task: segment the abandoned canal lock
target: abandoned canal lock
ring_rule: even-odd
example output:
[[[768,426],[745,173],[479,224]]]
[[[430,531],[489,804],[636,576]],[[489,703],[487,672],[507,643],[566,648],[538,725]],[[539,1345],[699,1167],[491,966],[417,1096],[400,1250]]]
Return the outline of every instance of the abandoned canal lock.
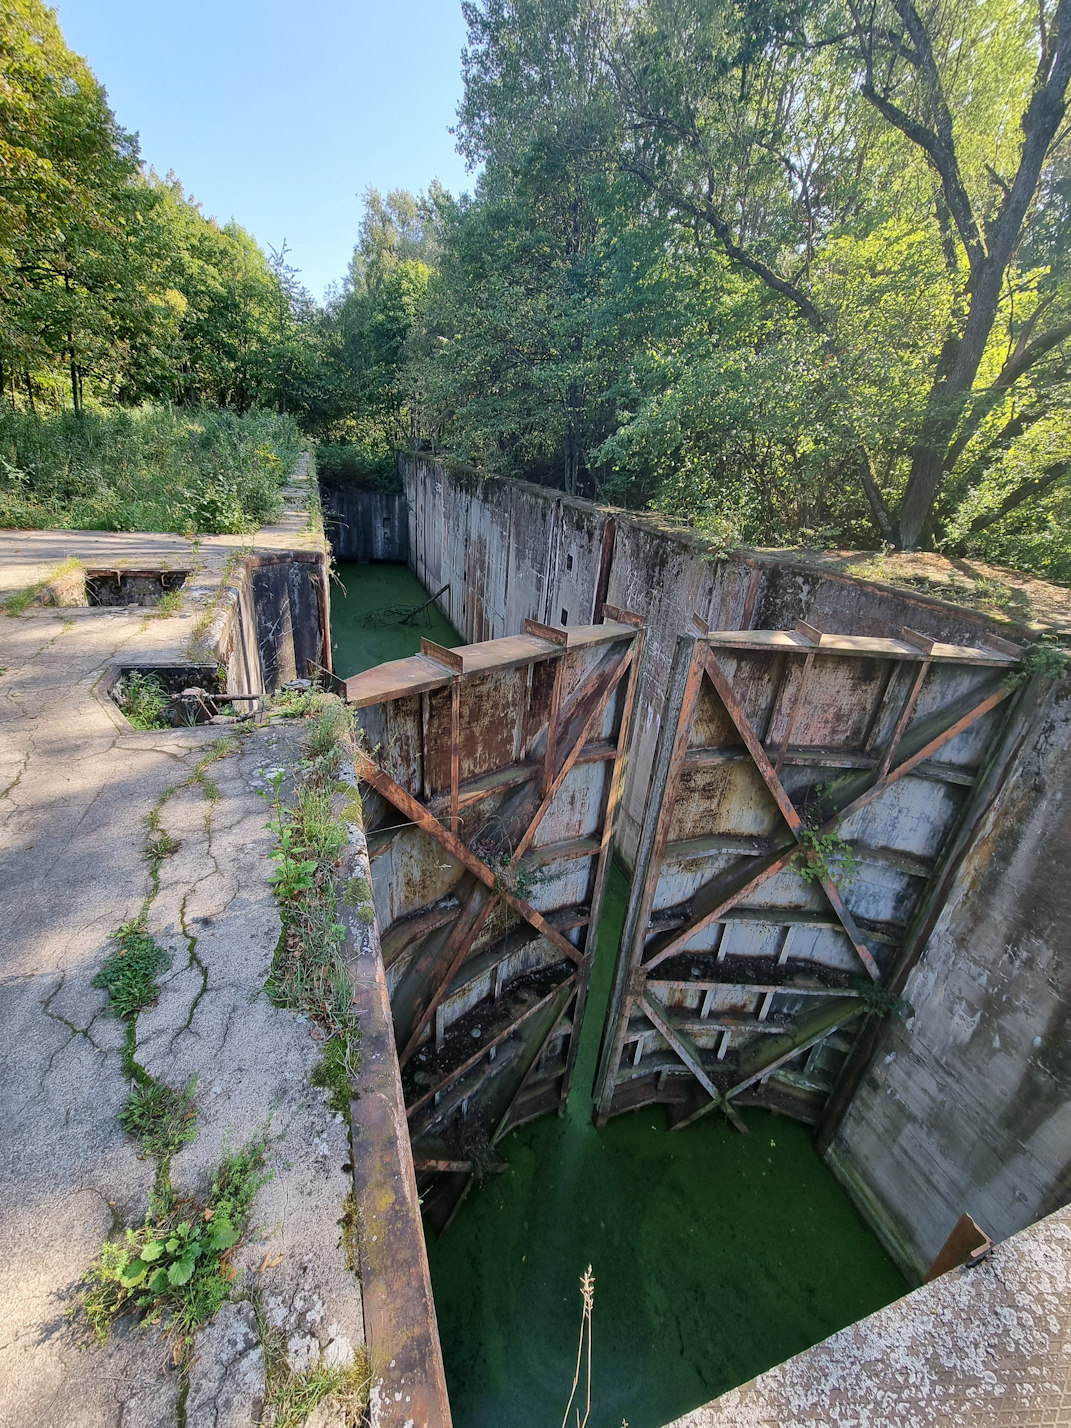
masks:
[[[561,1417],[575,1370],[582,1271],[593,1266],[592,1424],[735,1423],[732,1390],[819,1405],[834,1392],[863,1413],[876,1394],[921,1394],[907,1422],[981,1383],[968,1350],[984,1323],[1016,1323],[1016,1275],[1034,1274],[1032,1296],[1063,1292],[1031,1268],[1063,1243],[1071,1079],[1066,1059],[1069,701],[1028,648],[1037,634],[922,595],[768,555],[723,556],[652,522],[415,454],[399,454],[400,494],[323,489],[335,571],[301,504],[251,542],[69,533],[19,533],[5,548],[27,587],[73,556],[74,606],[9,622],[8,645],[48,693],[12,782],[17,870],[33,936],[59,928],[33,849],[61,807],[74,852],[50,834],[78,911],[47,984],[46,1116],[83,1115],[70,1064],[110,1052],[100,1018],[80,1027],[102,928],[116,922],[82,846],[108,823],[109,887],[141,886],[140,822],[151,804],[179,845],[150,900],[150,924],[181,958],[142,1030],[155,1075],[206,1077],[200,1141],[176,1160],[178,1177],[207,1172],[223,1138],[307,1084],[316,1039],[260,997],[253,1021],[225,1010],[257,996],[274,940],[260,795],[268,772],[301,761],[301,731],[270,722],[206,780],[207,727],[133,734],[113,699],[131,673],[154,673],[189,718],[230,718],[313,671],[354,711],[362,813],[350,826],[341,914],[363,1040],[351,1131],[315,1101],[287,1123],[276,1182],[262,1191],[265,1237],[241,1252],[241,1282],[268,1296],[295,1353],[345,1354],[363,1338],[372,1356],[375,1424],[537,1424]],[[238,1297],[206,1331],[180,1396],[192,1426],[224,1390],[256,1406],[258,1333]],[[95,1131],[57,1204],[74,1206],[87,1178],[136,1219],[144,1175],[120,1132]],[[978,1268],[912,1293],[964,1212],[1002,1245]],[[63,1405],[79,1380],[56,1339],[31,1374],[17,1354],[11,1381]],[[949,1336],[939,1371],[897,1364],[938,1304]],[[37,759],[69,726],[83,729],[93,756],[64,775]],[[1044,1349],[1023,1318],[994,1373],[1005,1383]],[[170,1412],[149,1360],[117,1370],[135,1393]],[[345,1257],[333,1246],[346,1183],[353,1190]],[[14,1003],[17,1017],[41,1015],[32,977]],[[15,730],[27,685],[20,674],[3,707]],[[13,1167],[34,1120],[10,1126]],[[864,1373],[851,1345],[872,1345]]]
[[[1017,650],[974,612],[774,560],[710,560],[686,538],[535,488],[401,455],[409,531],[403,548],[421,583],[471,645],[451,655],[440,636],[399,664],[345,682],[377,760],[366,805],[373,876],[407,1110],[457,1421],[543,1421],[576,1347],[577,1277],[601,1246],[583,1211],[604,1201],[606,1295],[596,1311],[604,1354],[601,1413],[629,1416],[614,1393],[632,1393],[634,1421],[659,1423],[897,1294],[900,1279],[839,1194],[813,1184],[813,1224],[786,1224],[786,1187],[800,1184],[812,1127],[827,1163],[903,1274],[919,1278],[966,1206],[997,1235],[1009,1234],[1059,1203],[1067,1079],[1044,1083],[1043,1132],[1024,1146],[1004,1118],[964,1123],[963,1067],[991,1059],[993,1028],[984,1011],[966,1042],[933,984],[965,989],[961,924],[984,922],[994,948],[1010,911],[978,871],[1010,856],[1026,817],[1059,821],[1056,807],[1026,806],[1023,786],[1038,776],[1035,736],[1067,738],[1053,692],[1009,678]],[[616,805],[615,845],[632,878],[622,937],[605,923],[596,998],[586,953],[610,876],[607,827]],[[619,1181],[594,1164],[578,1177],[569,1134],[589,1134],[592,1094],[608,1133],[638,1127]],[[770,1200],[748,1187],[749,1221],[722,1186],[712,1223],[701,1226],[719,1170],[745,1164],[762,1137],[769,1151]],[[1011,1099],[1057,1014],[1044,989],[1029,1025],[1016,1027],[998,1068]],[[810,1229],[816,1266],[840,1243],[854,1247],[823,1307],[802,1249]],[[702,1294],[655,1288],[682,1279],[671,1252],[695,1236],[725,1257],[691,1256]],[[653,1345],[647,1402],[613,1357],[638,1341]],[[988,1158],[1018,1185],[1013,1205],[978,1163]],[[1043,966],[1061,966],[1055,922],[1045,921]],[[819,854],[802,878],[792,857],[801,842]],[[715,1304],[742,1333],[733,1359]],[[788,1314],[773,1328],[759,1282]],[[810,1299],[811,1315],[794,1321],[793,1285]],[[997,974],[985,991],[989,1008],[1007,1003]],[[682,1171],[690,1143],[712,1159]],[[1056,791],[1065,762],[1046,781]]]

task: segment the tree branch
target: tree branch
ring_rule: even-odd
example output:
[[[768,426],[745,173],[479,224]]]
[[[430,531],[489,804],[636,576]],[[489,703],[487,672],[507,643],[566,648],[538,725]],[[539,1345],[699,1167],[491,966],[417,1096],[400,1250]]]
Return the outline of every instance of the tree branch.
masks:
[[[986,417],[1020,377],[1045,355],[1071,336],[1071,320],[1051,329],[1023,345],[1018,345],[1015,352],[1009,357],[995,381],[977,395],[959,432],[947,450],[943,468],[949,472]]]
[[[1056,463],[1038,477],[1025,481],[1004,499],[999,507],[976,518],[969,527],[968,534],[975,534],[995,524],[1030,499],[1043,494],[1057,484],[1071,471],[1071,462]]]

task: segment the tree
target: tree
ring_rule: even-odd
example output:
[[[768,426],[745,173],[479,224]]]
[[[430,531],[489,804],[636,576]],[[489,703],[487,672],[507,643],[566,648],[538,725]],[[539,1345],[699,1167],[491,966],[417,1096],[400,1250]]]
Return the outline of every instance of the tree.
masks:
[[[881,535],[908,549],[932,539],[941,496],[963,462],[984,472],[989,461],[977,448],[982,436],[1007,441],[1050,406],[1036,384],[1046,362],[1056,383],[1066,376],[1061,348],[1071,334],[1065,291],[1053,268],[1025,273],[1018,261],[1041,230],[1068,232],[1055,209],[1067,132],[1061,129],[1071,68],[1071,0],[1040,5],[1032,27],[1022,6],[932,5],[924,13],[910,0],[813,8],[731,5],[721,0],[651,0],[625,9],[608,54],[628,133],[619,158],[683,222],[709,230],[726,256],[825,340],[827,362],[850,373],[854,355],[841,342],[844,324],[816,290],[816,269],[825,244],[865,236],[886,191],[913,201],[915,225],[944,264],[945,321],[913,399],[910,439],[896,451],[875,451],[864,428],[853,430],[854,469]],[[1037,416],[1022,414],[1014,402],[1030,373]],[[1056,469],[1025,478],[1023,499],[1047,484],[1062,478]]]

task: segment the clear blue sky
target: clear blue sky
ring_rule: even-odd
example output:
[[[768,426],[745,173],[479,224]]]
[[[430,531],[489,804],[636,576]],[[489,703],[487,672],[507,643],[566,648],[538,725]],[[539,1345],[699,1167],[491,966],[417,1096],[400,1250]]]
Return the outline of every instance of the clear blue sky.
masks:
[[[67,44],[87,59],[123,127],[139,132],[143,159],[163,174],[172,168],[208,214],[224,221],[234,217],[266,247],[287,241],[305,284],[318,299],[329,282],[342,277],[354,245],[365,187],[424,189],[435,176],[454,192],[473,187],[449,132],[461,92],[460,53],[466,35],[457,0],[307,0],[305,4],[271,0],[60,0],[56,7]]]

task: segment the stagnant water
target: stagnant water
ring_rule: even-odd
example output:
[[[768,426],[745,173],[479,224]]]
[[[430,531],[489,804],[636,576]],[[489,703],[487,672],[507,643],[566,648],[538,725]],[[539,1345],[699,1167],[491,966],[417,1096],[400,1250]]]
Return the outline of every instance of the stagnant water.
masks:
[[[421,584],[407,567],[399,564],[360,564],[341,562],[334,567],[336,576],[331,592],[332,653],[334,670],[343,679],[382,663],[419,652],[421,635],[449,648],[461,643],[460,638],[435,606],[429,607],[414,624],[364,624],[365,617],[373,612],[404,605],[414,606],[426,601],[428,597]]]
[[[900,1296],[907,1286],[814,1151],[807,1127],[755,1110],[744,1112],[750,1133],[742,1135],[713,1114],[684,1131],[670,1132],[663,1111],[653,1107],[616,1118],[598,1132],[591,1123],[591,1092],[601,1030],[628,891],[625,875],[615,866],[606,903],[567,1115],[546,1117],[509,1135],[499,1147],[512,1169],[474,1188],[444,1237],[429,1236],[429,1255],[455,1428],[554,1428],[561,1422],[574,1373],[580,1317],[579,1277],[590,1263],[594,1273],[592,1428],[656,1428]],[[419,601],[422,588],[408,571],[392,566],[341,566],[347,596],[333,595],[333,645],[338,673],[347,674],[419,649],[420,628],[367,629],[355,622],[366,609]],[[447,645],[459,641],[441,617],[431,637]]]

